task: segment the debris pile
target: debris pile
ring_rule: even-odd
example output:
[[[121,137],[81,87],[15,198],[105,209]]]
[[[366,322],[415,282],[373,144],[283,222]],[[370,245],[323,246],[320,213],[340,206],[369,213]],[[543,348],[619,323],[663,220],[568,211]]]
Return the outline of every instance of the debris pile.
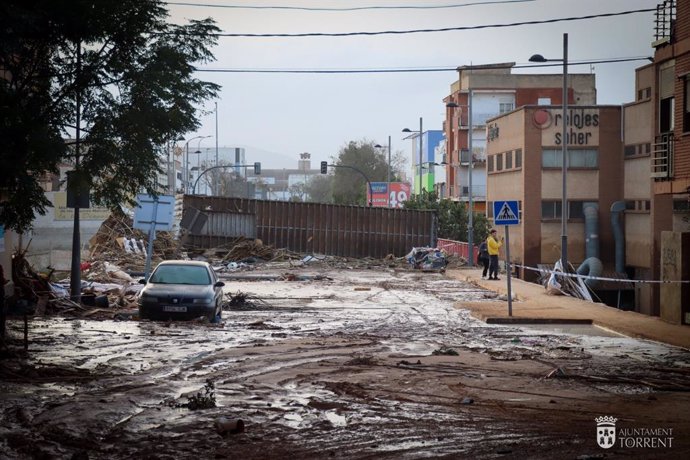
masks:
[[[445,253],[438,248],[422,247],[413,247],[410,253],[407,254],[406,261],[416,269],[429,270],[444,270],[447,264],[447,259]]]
[[[143,270],[145,265],[148,235],[138,229],[133,228],[132,218],[121,213],[113,213],[101,225],[98,231],[89,241],[91,250],[90,259],[92,264],[96,261],[108,261],[122,267],[126,270]],[[181,254],[178,242],[172,232],[158,231],[153,244],[152,260],[154,264],[162,260],[179,258]]]
[[[270,246],[264,245],[261,239],[254,239],[238,238],[233,244],[230,250],[223,256],[222,261],[227,262],[231,261],[238,262],[245,261],[249,259],[254,259],[273,260],[276,256],[276,251]]]

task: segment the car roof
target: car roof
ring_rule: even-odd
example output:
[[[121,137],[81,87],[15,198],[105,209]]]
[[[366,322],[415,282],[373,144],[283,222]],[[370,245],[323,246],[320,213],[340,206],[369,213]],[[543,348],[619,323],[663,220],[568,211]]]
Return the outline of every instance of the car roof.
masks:
[[[199,266],[208,267],[211,265],[207,262],[203,261],[181,260],[167,260],[159,263],[158,266],[165,265],[178,265],[195,266]]]

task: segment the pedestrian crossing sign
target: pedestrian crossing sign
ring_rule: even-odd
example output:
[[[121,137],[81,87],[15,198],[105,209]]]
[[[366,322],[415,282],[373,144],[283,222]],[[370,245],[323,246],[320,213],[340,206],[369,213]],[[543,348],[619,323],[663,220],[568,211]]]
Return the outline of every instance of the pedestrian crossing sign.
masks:
[[[494,225],[519,225],[518,201],[495,201],[493,204]]]

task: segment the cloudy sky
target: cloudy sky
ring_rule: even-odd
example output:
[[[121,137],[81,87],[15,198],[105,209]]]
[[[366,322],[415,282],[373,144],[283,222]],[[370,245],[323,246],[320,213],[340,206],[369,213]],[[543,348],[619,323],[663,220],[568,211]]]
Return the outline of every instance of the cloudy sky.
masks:
[[[218,104],[218,146],[246,146],[248,162],[263,161],[264,168],[295,167],[300,152],[311,152],[313,162],[331,159],[348,141],[367,139],[385,145],[391,135],[393,150],[411,154],[411,141],[403,139],[402,128],[418,129],[421,116],[424,129],[441,129],[444,113],[443,99],[458,76],[454,70],[374,73],[279,73],[213,72],[209,70],[310,70],[453,69],[462,65],[510,62],[527,66],[529,57],[536,52],[552,58],[562,58],[562,34],[568,32],[570,73],[595,73],[599,104],[621,104],[634,100],[634,69],[648,63],[643,58],[652,55],[654,13],[645,12],[572,21],[548,22],[557,19],[607,14],[655,8],[661,0],[351,0],[190,0],[167,3],[173,21],[212,17],[225,34],[280,34],[372,32],[475,27],[454,31],[333,37],[221,37],[215,52],[217,61],[200,67],[198,77],[222,85],[219,100],[210,102],[204,109],[211,110]],[[202,129],[186,137],[216,134],[215,114],[204,116]],[[513,73],[561,73],[561,66],[517,69]],[[581,61],[641,58],[632,62],[577,65]],[[475,28],[481,26],[535,21],[544,23],[506,27]],[[201,149],[215,148],[216,137],[202,140]]]

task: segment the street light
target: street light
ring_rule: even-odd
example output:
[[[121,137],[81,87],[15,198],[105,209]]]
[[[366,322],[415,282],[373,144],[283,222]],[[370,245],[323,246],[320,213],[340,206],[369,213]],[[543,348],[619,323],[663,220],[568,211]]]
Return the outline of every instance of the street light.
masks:
[[[568,59],[568,33],[563,33],[563,59],[547,59],[538,53],[529,58],[530,62],[551,62],[563,61],[562,106],[562,128],[561,132],[562,152],[562,195],[561,218],[561,259],[562,269],[564,272],[568,271],[567,260],[567,220],[568,216],[567,199],[567,167],[568,163],[567,156],[568,152],[566,135],[567,131],[566,127],[568,98],[567,89],[568,69],[567,71]]]
[[[467,105],[468,113],[468,138],[467,140],[469,161],[468,176],[468,234],[467,238],[468,242],[468,266],[473,268],[474,264],[473,235],[473,177],[473,147],[472,143],[473,133],[472,108],[472,90],[469,88]],[[452,101],[446,104],[446,107],[454,109],[455,110],[461,106]],[[459,163],[462,164],[461,158],[459,158]],[[461,153],[461,148],[457,150]]]
[[[423,156],[423,119],[424,118],[420,117],[419,122],[419,131],[414,131],[407,128],[403,129],[402,132],[411,133],[415,133],[415,132],[419,133],[419,167],[418,165],[419,174],[418,172],[419,177],[420,191],[419,195],[421,196],[423,191],[422,178],[422,167],[421,169],[423,159],[422,154]]]
[[[189,185],[189,142],[196,139],[202,139],[210,136],[196,136],[186,141],[185,146],[185,157],[184,161],[183,182],[183,186],[182,188],[185,193],[188,191]]]
[[[187,150],[187,156],[186,165],[185,169],[187,172],[188,179],[185,186],[185,193],[188,193],[190,191],[191,179],[189,171],[189,153]],[[199,139],[198,143],[197,150],[192,153],[200,155],[202,153],[200,150],[200,144],[202,140],[206,138],[213,137],[212,135],[208,135],[204,136],[199,136],[198,139]],[[197,166],[199,162],[199,156],[198,159]]]
[[[388,196],[386,200],[388,207],[390,207],[390,187],[391,179],[390,181],[391,171],[391,136],[388,136],[388,150],[387,173],[387,192]],[[373,147],[380,149],[384,147],[383,146],[377,144]]]

